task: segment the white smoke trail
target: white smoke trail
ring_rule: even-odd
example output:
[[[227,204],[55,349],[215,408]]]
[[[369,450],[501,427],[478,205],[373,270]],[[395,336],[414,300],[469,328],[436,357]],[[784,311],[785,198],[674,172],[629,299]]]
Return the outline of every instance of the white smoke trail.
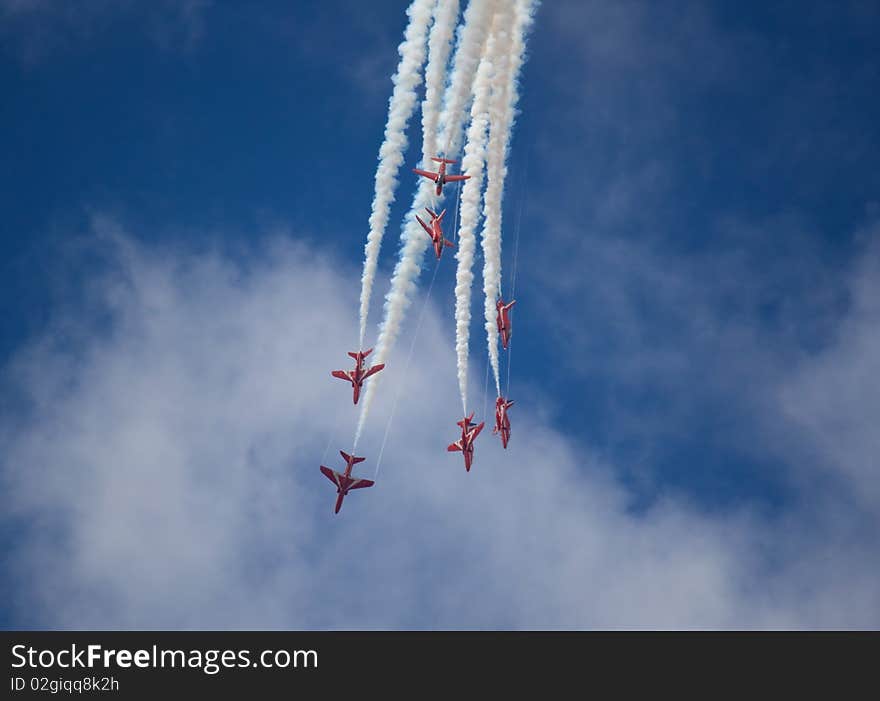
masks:
[[[426,44],[428,29],[437,0],[414,0],[406,11],[410,19],[406,29],[404,41],[399,46],[400,61],[393,79],[394,87],[390,101],[383,142],[379,151],[379,163],[375,177],[375,190],[366,245],[360,304],[360,318],[359,349],[363,349],[371,294],[376,272],[381,244],[398,182],[397,173],[402,163],[407,146],[406,129],[415,108],[417,97],[416,89],[422,80],[421,70],[425,60]]]
[[[462,163],[462,170],[471,178],[464,182],[461,195],[461,222],[458,233],[458,242],[455,301],[457,375],[464,415],[468,415],[467,386],[471,308],[472,271],[476,239],[475,232],[479,222],[481,198],[489,121],[489,103],[495,64],[506,52],[506,35],[510,30],[508,17],[513,18],[503,5],[494,16],[491,30],[477,71],[473,89],[474,97],[470,112],[471,120],[469,125]]]
[[[444,107],[440,119],[442,140],[438,141],[435,134],[423,134],[423,153],[432,145],[446,143],[445,154],[455,154],[460,147],[468,97],[472,94],[476,67],[481,55],[497,0],[471,0],[464,14],[453,61],[453,70],[444,97]],[[421,177],[413,204],[404,222],[400,257],[392,274],[390,291],[386,296],[385,313],[376,345],[376,363],[385,362],[399,335],[401,325],[416,289],[416,281],[429,240],[415,220],[415,215],[424,207],[434,204],[434,183]],[[381,374],[373,377],[366,390],[353,444],[358,443],[378,386]]]
[[[495,380],[497,395],[501,396],[498,348],[498,332],[496,322],[496,300],[500,294],[501,278],[501,230],[503,189],[507,171],[506,161],[518,96],[518,78],[525,56],[525,36],[532,22],[538,0],[515,0],[513,27],[510,35],[507,55],[499,61],[490,104],[490,131],[487,155],[487,186],[484,198],[484,224],[481,237],[484,256],[483,283],[485,296],[484,311],[489,358]]]
[[[430,158],[436,154],[436,142],[441,106],[453,36],[459,12],[459,0],[438,0],[433,26],[429,35],[428,61],[425,73],[425,98],[422,103],[422,168],[433,170]]]
[[[443,156],[452,157],[459,152],[468,106],[473,95],[473,86],[479,62],[481,58],[492,20],[499,3],[506,3],[511,0],[471,0],[464,15],[464,21],[460,29],[453,67],[446,93],[441,118],[441,132],[436,144],[443,149]]]

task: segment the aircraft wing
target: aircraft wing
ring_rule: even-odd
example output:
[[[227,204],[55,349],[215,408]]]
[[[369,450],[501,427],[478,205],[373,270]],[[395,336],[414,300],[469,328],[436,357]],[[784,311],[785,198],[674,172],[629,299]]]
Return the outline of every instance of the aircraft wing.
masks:
[[[346,371],[337,370],[330,373],[334,377],[348,381],[351,381],[351,377],[349,375]]]
[[[414,168],[413,172],[421,176],[429,178],[433,180],[437,178],[438,173],[423,170]],[[446,177],[449,179],[449,176]]]
[[[448,453],[449,452],[461,451],[462,449],[461,445],[461,441],[459,440],[454,443],[450,444],[447,449]]]
[[[472,176],[466,175],[446,175],[445,178],[446,182],[454,182],[466,180]]]
[[[483,428],[486,422],[482,422],[472,429],[470,433],[470,438],[472,442],[478,435],[479,435]]]
[[[433,234],[431,228],[422,221],[418,215],[416,215],[416,218],[419,223],[428,235],[432,237],[433,239]]]
[[[324,466],[320,466],[320,471],[338,487],[340,486],[339,477],[338,473],[329,468]]]
[[[351,483],[349,489],[356,489],[369,487],[373,486],[374,482],[373,480],[365,479],[354,479]]]
[[[366,379],[372,375],[384,369],[385,364],[383,363],[372,366],[364,375],[362,379]]]

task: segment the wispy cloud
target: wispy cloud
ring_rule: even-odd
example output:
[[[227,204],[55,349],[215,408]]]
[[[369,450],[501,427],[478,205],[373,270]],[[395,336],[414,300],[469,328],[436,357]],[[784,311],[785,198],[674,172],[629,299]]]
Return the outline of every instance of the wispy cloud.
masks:
[[[53,2],[49,0],[0,0],[0,35],[9,51],[25,66],[37,65],[53,56],[86,45],[95,37],[111,30],[121,22],[131,21],[163,50],[192,50],[202,38],[205,26],[205,15],[212,4],[211,0],[161,0],[149,3],[139,3],[133,0],[87,0],[75,3]]]

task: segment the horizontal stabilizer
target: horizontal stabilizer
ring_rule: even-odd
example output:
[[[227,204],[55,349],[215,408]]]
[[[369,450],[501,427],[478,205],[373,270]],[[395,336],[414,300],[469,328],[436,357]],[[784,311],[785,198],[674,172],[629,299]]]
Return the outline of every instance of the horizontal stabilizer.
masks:
[[[454,164],[458,162],[457,160],[450,159],[438,157],[432,157],[431,160],[439,163]]]
[[[356,464],[362,462],[367,458],[361,457],[352,456],[348,454],[344,451],[340,450],[340,453],[346,462],[346,463],[351,462],[351,464]]]
[[[470,415],[465,417],[461,421],[456,422],[459,427],[465,428],[469,427],[473,422],[474,411]]]

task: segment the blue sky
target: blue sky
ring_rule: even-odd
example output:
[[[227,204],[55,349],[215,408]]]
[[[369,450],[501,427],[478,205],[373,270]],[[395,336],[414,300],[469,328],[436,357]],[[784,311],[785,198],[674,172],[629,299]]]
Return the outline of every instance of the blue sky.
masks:
[[[748,3],[546,2],[529,38],[505,200],[505,283],[512,267],[516,222],[520,221],[511,377],[513,441],[505,454],[486,436],[469,475],[443,449],[457,418],[452,319],[452,265],[441,267],[415,351],[425,364],[403,373],[400,353],[365,440],[364,455],[376,456],[394,395],[401,397],[377,488],[348,499],[341,518],[331,518],[332,490],[316,471],[329,439],[348,444],[348,395],[328,375],[356,339],[356,302],[376,158],[405,20],[405,2],[191,3],[90,2],[63,9],[53,3],[0,0],[0,106],[3,275],[0,346],[3,363],[4,593],[0,619],[7,627],[245,627],[876,627],[880,621],[877,444],[880,259],[880,98],[880,14],[875,3]],[[414,181],[404,175],[379,265],[388,276]],[[472,396],[483,397],[483,345],[478,324],[472,330]],[[359,599],[339,605],[351,576],[363,584]],[[373,336],[387,277],[371,313]]]

